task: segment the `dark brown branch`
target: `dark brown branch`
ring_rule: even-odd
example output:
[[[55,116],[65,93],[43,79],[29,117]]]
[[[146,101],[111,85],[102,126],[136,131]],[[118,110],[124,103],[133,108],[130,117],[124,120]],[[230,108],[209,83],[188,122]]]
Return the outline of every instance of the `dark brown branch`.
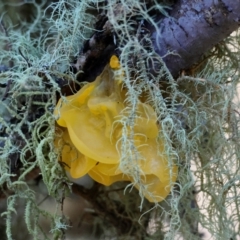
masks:
[[[159,24],[158,33],[152,28],[152,39],[156,52],[161,56],[165,56],[163,59],[171,73],[175,78],[179,73],[182,70],[190,68],[199,61],[202,55],[228,36],[239,27],[240,21],[240,2],[235,0],[220,0],[216,1],[210,0],[200,0],[196,1],[180,0],[177,4],[173,5],[173,9],[170,13],[170,16],[161,20]]]
[[[86,81],[90,82],[94,81],[96,77],[100,74],[105,66],[109,61],[110,58],[114,53],[116,46],[114,45],[112,27],[108,20],[106,16],[100,15],[95,27],[96,31],[89,40],[85,43],[81,53],[73,67],[78,71],[77,78],[78,82]]]

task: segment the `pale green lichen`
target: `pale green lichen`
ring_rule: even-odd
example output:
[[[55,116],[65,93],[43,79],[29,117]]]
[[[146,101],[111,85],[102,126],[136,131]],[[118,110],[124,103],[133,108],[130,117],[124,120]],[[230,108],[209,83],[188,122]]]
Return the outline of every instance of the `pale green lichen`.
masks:
[[[150,36],[146,34],[144,38],[138,37],[142,19],[149,22],[158,30],[154,19],[146,8],[145,1],[134,0],[108,1],[69,1],[61,0],[49,6],[47,0],[39,4],[32,0],[34,20],[29,23],[22,18],[19,26],[11,26],[7,12],[0,15],[7,34],[0,35],[0,63],[11,68],[0,73],[1,84],[11,82],[7,99],[0,102],[1,113],[0,120],[0,144],[0,184],[14,194],[8,197],[8,208],[2,215],[6,220],[7,238],[12,239],[11,227],[12,217],[16,212],[16,203],[19,198],[26,200],[25,220],[28,230],[35,239],[41,239],[38,224],[40,215],[46,216],[51,220],[54,239],[62,237],[64,229],[68,227],[67,220],[57,214],[53,216],[37,206],[34,192],[26,181],[26,176],[36,167],[40,168],[42,177],[50,195],[58,201],[70,190],[71,184],[57,160],[60,153],[54,146],[53,142],[55,135],[55,119],[52,114],[56,101],[56,93],[62,94],[57,83],[58,78],[65,78],[75,81],[75,76],[67,71],[82,49],[85,40],[89,38],[94,31],[95,16],[99,9],[104,9],[115,34],[116,45],[121,52],[120,59],[124,75],[124,85],[127,89],[127,101],[129,106],[126,110],[128,117],[122,119],[123,131],[120,150],[121,158],[120,170],[134,178],[133,184],[139,184],[139,193],[142,200],[139,205],[146,214],[149,210],[154,211],[157,228],[148,239],[173,239],[181,236],[187,239],[197,239],[194,230],[199,222],[216,239],[227,239],[239,237],[240,208],[239,191],[239,178],[240,174],[239,159],[239,100],[236,92],[239,81],[238,64],[239,49],[239,32],[232,36],[225,42],[215,47],[215,54],[209,54],[208,62],[203,69],[192,76],[182,76],[175,82],[162,60],[152,49]],[[170,165],[177,163],[179,167],[178,182],[169,197],[162,203],[150,208],[144,200],[142,192],[147,186],[141,183],[138,166],[133,164],[138,153],[132,138],[134,134],[133,125],[137,110],[136,106],[138,99],[144,94],[148,104],[152,106],[157,114],[161,129],[158,136],[165,139],[165,145]],[[127,213],[133,218],[137,216],[132,210],[132,198],[128,196],[124,202]],[[162,2],[153,0],[150,5],[157,11],[167,14]],[[159,67],[154,76],[148,72],[152,62],[157,63]],[[15,164],[21,164],[19,179],[13,180],[17,173]],[[196,195],[201,197],[198,206],[194,205]],[[160,83],[163,77],[167,87],[163,88]],[[1,8],[6,10],[8,6],[1,3]],[[16,157],[20,158],[20,163],[13,162]],[[106,235],[110,230],[104,229]],[[4,95],[2,90],[0,98]]]

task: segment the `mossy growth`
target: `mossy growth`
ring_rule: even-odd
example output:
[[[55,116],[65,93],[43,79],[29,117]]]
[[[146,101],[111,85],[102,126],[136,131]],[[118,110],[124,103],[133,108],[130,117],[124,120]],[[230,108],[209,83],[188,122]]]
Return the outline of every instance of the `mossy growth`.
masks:
[[[16,212],[16,206],[19,199],[23,199],[26,204],[24,217],[27,228],[33,239],[62,239],[66,236],[65,231],[70,225],[67,216],[49,213],[37,205],[36,192],[32,189],[29,181],[40,177],[46,186],[49,195],[56,200],[56,209],[65,204],[63,200],[72,191],[90,201],[94,214],[97,239],[107,239],[113,237],[120,239],[174,239],[181,236],[185,239],[197,239],[202,237],[200,226],[207,231],[216,239],[233,239],[239,236],[240,209],[239,192],[239,101],[237,93],[239,78],[238,68],[239,44],[239,33],[237,32],[206,54],[202,65],[182,74],[178,79],[173,79],[160,56],[155,53],[151,43],[150,34],[144,30],[144,22],[150,24],[157,30],[154,14],[166,15],[173,1],[112,0],[112,1],[95,0],[89,1],[63,0],[51,2],[46,0],[40,3],[33,1],[27,4],[21,3],[21,9],[29,7],[29,17],[25,18],[20,13],[13,18],[5,10],[19,5],[5,2],[0,3],[2,11],[0,22],[0,87],[0,173],[1,197],[7,198],[8,206],[2,217],[6,219],[6,229],[7,239],[12,239],[12,218]],[[123,74],[122,83],[126,92],[124,103],[124,116],[121,120],[122,129],[119,152],[120,160],[119,169],[133,180],[131,184],[119,183],[107,187],[97,184],[90,190],[80,188],[69,180],[61,163],[61,149],[56,148],[56,117],[53,113],[59,99],[74,94],[85,85],[87,80],[92,81],[100,74],[113,53],[118,55]],[[143,197],[147,187],[140,178],[140,170],[137,164],[133,164],[139,151],[133,139],[139,100],[149,105],[155,112],[159,128],[158,143],[163,139],[165,152],[168,159],[169,169],[174,165],[178,166],[178,178],[168,197],[161,202],[150,203]],[[51,237],[44,233],[38,223],[41,216],[51,219]],[[95,70],[90,75],[87,71],[91,65]],[[131,188],[138,185],[138,190]],[[116,219],[121,218],[121,225]]]

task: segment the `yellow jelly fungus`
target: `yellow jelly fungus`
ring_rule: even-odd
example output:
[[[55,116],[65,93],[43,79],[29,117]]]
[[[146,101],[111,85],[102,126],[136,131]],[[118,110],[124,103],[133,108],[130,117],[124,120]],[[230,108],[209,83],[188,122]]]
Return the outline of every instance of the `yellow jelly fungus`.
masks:
[[[89,171],[88,175],[96,181],[106,186],[108,186],[118,181],[130,181],[130,178],[122,173],[120,172],[118,173],[114,171],[111,171],[111,169],[106,173],[101,171],[101,167],[99,168],[97,167],[102,165],[101,164],[101,163],[100,163],[97,165]],[[119,167],[118,166],[118,165],[115,165],[112,170]],[[109,168],[110,168],[113,166],[109,166]],[[106,165],[108,164],[104,164]]]
[[[120,67],[120,63],[118,57],[115,55],[113,55],[110,60],[110,67],[113,69],[119,69]]]
[[[87,158],[75,148],[70,139],[67,131],[63,129],[63,133],[62,133],[61,137],[56,137],[55,140],[55,146],[57,147],[61,147],[62,151],[61,155],[63,164],[64,164],[64,168],[68,171],[73,178],[78,178],[83,176],[89,172],[96,164],[97,162],[94,160]]]
[[[115,69],[120,69],[120,64],[117,56],[112,56],[110,63],[103,71],[101,75],[97,77],[95,81],[87,84],[77,93],[64,99],[60,99],[54,113],[58,118],[57,122],[64,130],[63,139],[66,143],[62,150],[62,160],[70,169],[66,168],[74,179],[82,176],[87,173],[96,181],[107,186],[117,181],[132,181],[133,179],[120,171],[120,157],[118,149],[121,149],[122,126],[121,121],[123,117],[128,117],[125,110],[128,106],[126,99],[126,91],[122,86],[122,80],[117,79],[115,73]],[[156,114],[151,106],[139,100],[133,127],[134,132],[134,136],[133,140],[139,156],[133,164],[138,166],[141,174],[140,179],[147,189],[143,194],[150,202],[162,201],[169,193],[173,183],[176,181],[178,168],[175,166],[170,166],[164,147],[164,140],[159,139],[159,128]],[[60,145],[56,144],[57,148]],[[140,186],[136,185],[137,189]]]

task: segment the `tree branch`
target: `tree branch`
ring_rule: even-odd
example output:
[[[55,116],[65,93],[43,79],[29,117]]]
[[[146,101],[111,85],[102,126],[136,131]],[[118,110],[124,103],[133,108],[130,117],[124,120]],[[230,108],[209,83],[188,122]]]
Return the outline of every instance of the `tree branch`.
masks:
[[[178,76],[180,70],[189,69],[194,64],[198,62],[203,54],[225,38],[238,28],[240,23],[240,2],[235,0],[199,0],[197,1],[181,0],[174,5],[169,17],[166,17],[160,21],[158,31],[152,30],[152,40],[156,51],[160,56],[164,57],[163,59],[170,71],[174,77]]]

